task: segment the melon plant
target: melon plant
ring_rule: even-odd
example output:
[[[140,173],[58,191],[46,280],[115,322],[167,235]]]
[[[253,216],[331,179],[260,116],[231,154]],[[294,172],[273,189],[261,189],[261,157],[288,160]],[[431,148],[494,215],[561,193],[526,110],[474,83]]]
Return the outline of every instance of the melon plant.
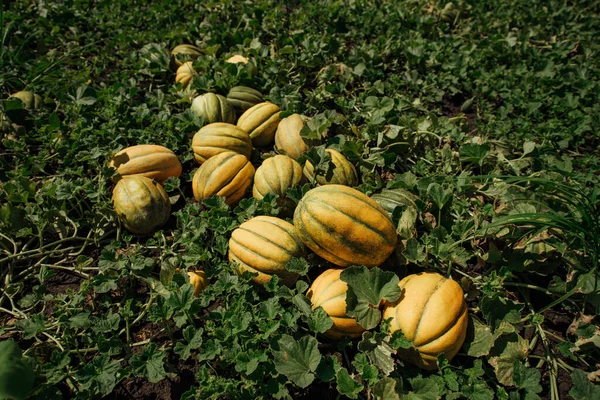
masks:
[[[354,165],[348,161],[346,157],[334,149],[326,149],[325,151],[330,154],[334,167],[331,177],[315,174],[314,167],[308,159],[304,166],[303,172],[306,177],[311,183],[321,185],[336,184],[350,186],[355,186],[359,184],[358,175]]]
[[[444,354],[449,361],[456,355],[465,340],[468,320],[468,312],[462,288],[456,281],[444,277],[437,273],[424,273],[410,275],[401,280],[398,285],[402,291],[402,296],[396,301],[385,305],[383,316],[384,320],[391,318],[390,333],[401,330],[405,337],[414,343],[414,348],[406,350],[400,350],[399,355],[404,359],[424,369],[433,370],[437,369],[437,355]]]
[[[193,176],[192,185],[194,196],[197,201],[201,201],[204,199],[215,195],[225,197],[225,202],[229,205],[236,205],[245,194],[247,190],[252,184],[255,171],[254,167],[245,156],[237,153],[228,151],[219,154],[209,159],[201,165]]]
[[[348,289],[347,283],[341,280],[340,276],[343,269],[328,269],[318,276],[314,281],[308,290],[306,295],[311,302],[312,310],[321,306],[333,321],[333,326],[323,334],[326,336],[335,339],[340,339],[345,336],[352,338],[359,337],[365,330],[354,318],[350,317],[346,314],[346,293]]]
[[[212,93],[206,93],[193,99],[191,106],[191,110],[197,115],[202,117],[206,123],[211,124],[211,123],[222,122],[232,124],[236,123],[236,115],[233,106],[228,102],[224,96]]]
[[[167,222],[170,215],[171,206],[169,198],[164,188],[158,183],[144,176],[127,176],[117,182],[113,190],[112,199],[115,210],[126,229],[133,233],[142,235],[151,234]]]
[[[170,177],[174,177],[178,178],[182,172],[182,165],[175,153],[163,146],[157,145],[135,145],[124,149],[115,154],[109,163],[109,167],[114,168],[118,174],[112,180],[117,181],[125,176],[144,176],[162,183]]]
[[[234,230],[229,241],[229,260],[237,264],[240,273],[246,271],[258,274],[253,279],[256,283],[263,284],[269,282],[274,275],[278,276],[284,284],[291,285],[296,281],[299,275],[286,269],[286,264],[291,261],[293,257],[301,257],[305,251],[304,245],[299,238],[293,225],[282,219],[269,216],[259,216],[246,221]]]
[[[275,132],[280,121],[280,108],[276,105],[270,102],[264,102],[256,105],[245,111],[240,117],[237,122],[237,126],[247,132],[250,136],[254,147],[265,147],[271,144],[274,138]]]
[[[199,130],[194,136],[192,140],[192,148],[195,160],[200,164],[204,163],[209,158],[221,153],[228,151],[232,151],[243,155],[249,159],[252,151],[252,142],[250,136],[243,130],[232,124],[219,122],[206,125]]]
[[[352,265],[363,265],[370,267],[379,265],[385,261],[393,251],[397,242],[396,231],[387,213],[373,200],[364,194],[352,188],[342,185],[326,185],[309,190],[300,201],[294,213],[293,221],[300,237],[307,247],[323,258],[338,266],[345,267]]]

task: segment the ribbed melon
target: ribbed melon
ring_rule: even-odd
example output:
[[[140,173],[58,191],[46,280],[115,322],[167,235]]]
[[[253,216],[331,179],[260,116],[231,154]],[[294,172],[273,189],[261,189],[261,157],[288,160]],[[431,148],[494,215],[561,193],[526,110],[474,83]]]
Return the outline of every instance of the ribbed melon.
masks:
[[[112,199],[115,210],[124,225],[130,232],[143,235],[152,233],[161,226],[165,224],[169,218],[170,214],[170,203],[169,198],[164,188],[159,184],[148,178],[141,176],[126,176],[118,182],[113,190]]]
[[[330,179],[325,176],[314,174],[314,166],[307,160],[304,166],[303,173],[310,182],[320,184],[318,185],[337,184],[351,186],[355,186],[359,184],[357,172],[355,168],[347,159],[347,158],[337,151],[333,149],[326,149],[325,151],[330,154],[334,166],[333,173]]]
[[[304,126],[304,122],[302,118],[299,114],[293,114],[283,119],[282,119],[277,128],[275,135],[275,144],[276,150],[294,159],[298,159],[303,153],[309,149],[309,146],[306,142],[300,135],[300,133]]]
[[[233,231],[229,244],[229,260],[237,264],[240,272],[248,271],[259,275],[253,278],[256,283],[263,284],[269,282],[273,275],[277,275],[285,285],[291,285],[297,280],[298,274],[285,270],[285,265],[294,257],[301,257],[304,253],[304,247],[297,234],[293,225],[280,218],[268,216],[259,216],[246,221]]]
[[[194,153],[195,160],[201,164],[211,157],[226,151],[232,151],[243,155],[249,159],[252,151],[252,143],[248,134],[244,131],[233,124],[223,123],[214,123],[202,127],[194,136],[192,140],[192,149]]]
[[[181,83],[184,87],[188,85],[197,74],[193,67],[193,63],[190,61],[184,63],[180,66],[178,68],[176,72],[176,76],[175,80],[177,83]]]
[[[171,51],[172,61],[177,67],[188,61],[192,61],[194,60],[203,54],[202,50],[196,46],[189,44],[182,44],[177,46]]]
[[[209,281],[206,274],[203,270],[197,270],[195,271],[188,271],[187,273],[189,277],[191,283],[194,287],[194,294],[197,298],[201,292],[208,286]]]
[[[197,115],[202,117],[207,125],[218,122],[222,122],[232,124],[236,123],[236,115],[233,107],[224,96],[212,93],[206,93],[197,97],[192,101],[191,110]]]
[[[323,334],[331,338],[339,339],[345,336],[353,338],[360,336],[365,330],[355,319],[346,315],[346,294],[348,287],[346,283],[339,278],[343,269],[328,269],[317,277],[307,292],[307,296],[310,300],[312,305],[312,309],[322,307],[326,313],[330,316],[333,321],[333,326]]]
[[[180,177],[182,170],[182,165],[175,153],[163,146],[157,145],[135,145],[124,149],[115,154],[110,161],[109,166],[117,170],[118,175],[113,180],[117,181],[124,176],[144,176],[162,183],[170,177]]]
[[[287,190],[300,184],[303,180],[302,168],[300,164],[289,157],[282,155],[276,155],[276,156],[266,159],[260,167],[256,171],[253,187],[253,198],[262,199],[268,193],[278,194],[279,198],[279,206],[286,212],[292,210],[295,204],[291,199],[286,198],[286,194]]]
[[[299,203],[294,214],[294,223],[300,237],[307,247],[323,258],[339,266],[362,265],[369,267],[380,265],[388,258],[395,248],[397,241],[396,231],[388,215],[376,202],[357,190],[341,185],[325,185],[313,189],[306,193]]]
[[[238,86],[231,88],[227,96],[227,100],[235,109],[238,115],[242,115],[248,109],[257,104],[264,102],[262,94],[258,91],[249,87],[243,86]]]
[[[230,205],[236,205],[245,194],[247,190],[252,183],[255,170],[253,166],[244,155],[232,152],[224,152],[210,158],[204,163],[200,167],[194,175],[192,185],[194,196],[196,200],[201,201],[206,198],[216,195],[225,197],[225,202]]]
[[[468,318],[468,312],[462,288],[454,280],[448,279],[437,273],[420,273],[407,276],[398,283],[402,293],[400,299],[385,306],[383,315],[384,320],[391,318],[390,333],[401,330],[405,337],[414,343],[416,350],[399,352],[399,356],[422,368],[432,370],[436,369],[437,356],[444,353],[448,361],[452,359],[463,344],[466,334]]]
[[[273,141],[274,135],[280,120],[280,108],[276,105],[270,102],[263,102],[252,107],[243,113],[238,119],[237,126],[246,131],[250,136],[255,147],[264,147],[270,145]]]

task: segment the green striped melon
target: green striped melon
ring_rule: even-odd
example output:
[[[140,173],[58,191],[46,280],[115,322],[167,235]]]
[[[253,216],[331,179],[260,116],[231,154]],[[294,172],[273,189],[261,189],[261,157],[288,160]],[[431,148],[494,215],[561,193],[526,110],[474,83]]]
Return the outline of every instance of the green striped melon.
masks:
[[[233,124],[217,122],[202,127],[194,136],[192,140],[192,149],[194,153],[195,160],[200,164],[204,163],[209,158],[221,153],[228,151],[232,151],[241,154],[250,159],[252,148],[252,143],[249,135],[244,131]]]
[[[395,248],[397,241],[396,231],[389,216],[384,209],[366,195],[352,188],[342,185],[324,185],[311,190],[304,195],[295,210],[293,221],[300,237],[307,247],[323,258],[339,266],[362,265],[369,267],[380,265],[388,258]]]
[[[212,93],[206,93],[197,97],[192,101],[191,110],[197,115],[202,117],[207,124],[218,122],[223,122],[233,124],[236,122],[236,115],[233,106],[228,102],[224,96]]]
[[[285,270],[285,265],[294,257],[301,257],[305,250],[303,243],[298,237],[293,225],[282,219],[269,216],[259,216],[246,221],[233,231],[229,244],[229,260],[237,264],[240,273],[247,271],[259,274],[252,279],[257,283],[262,284],[269,282],[273,275],[277,275],[285,285],[291,285],[297,280],[298,274]]]
[[[198,168],[193,178],[192,185],[194,196],[197,201],[201,201],[204,199],[215,195],[224,197],[227,204],[232,206],[237,204],[245,194],[247,190],[252,184],[255,169],[245,156],[234,152],[223,152],[209,159]]]
[[[258,91],[252,88],[244,86],[238,86],[231,88],[227,96],[227,100],[235,109],[239,116],[240,115],[247,110],[253,106],[260,103],[264,102],[262,94]]]

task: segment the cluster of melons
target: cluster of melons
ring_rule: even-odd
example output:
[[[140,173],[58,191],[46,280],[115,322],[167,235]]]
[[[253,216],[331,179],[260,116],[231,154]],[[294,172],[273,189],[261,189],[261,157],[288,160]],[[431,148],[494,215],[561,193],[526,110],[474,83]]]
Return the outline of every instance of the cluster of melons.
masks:
[[[228,259],[237,265],[240,273],[251,272],[256,283],[268,283],[276,275],[285,285],[293,285],[299,276],[285,267],[295,257],[306,256],[310,250],[336,267],[325,271],[314,281],[307,294],[314,308],[322,307],[331,317],[335,325],[325,334],[330,338],[359,337],[365,329],[346,313],[346,283],[340,279],[341,270],[351,265],[380,266],[393,252],[399,239],[389,213],[398,204],[414,204],[415,199],[408,196],[397,198],[384,193],[371,198],[351,187],[359,184],[356,168],[341,154],[333,149],[326,149],[335,167],[328,179],[316,174],[310,162],[300,165],[297,160],[310,146],[300,135],[307,118],[294,114],[281,120],[279,107],[263,98],[259,91],[245,86],[232,87],[226,97],[212,92],[193,98],[191,110],[204,119],[205,125],[192,137],[191,148],[199,167],[193,176],[192,187],[195,199],[199,201],[215,195],[223,197],[232,208],[248,193],[260,200],[270,192],[279,196],[282,215],[293,215],[293,224],[279,217],[259,216],[246,221],[233,231],[229,243]],[[466,331],[466,308],[461,287],[455,282],[436,274],[410,275],[400,282],[402,296],[396,303],[381,304],[384,319],[392,318],[391,332],[400,329],[417,347],[404,355],[406,359],[424,368],[435,368],[436,356],[444,353],[450,360],[462,344]],[[142,145],[125,149],[116,155],[111,164],[117,170],[119,179],[112,197],[115,207],[126,228],[135,233],[148,234],[164,224],[169,217],[170,203],[161,183],[170,176],[180,176],[182,167],[175,154],[162,146]],[[285,197],[287,190],[306,181],[316,186],[307,192],[297,205]],[[250,162],[253,148],[278,151],[278,155],[268,158],[257,168]],[[176,81],[188,84],[194,75],[191,61],[180,63]],[[178,49],[192,56],[200,53],[190,46]],[[187,78],[181,72],[192,71]]]

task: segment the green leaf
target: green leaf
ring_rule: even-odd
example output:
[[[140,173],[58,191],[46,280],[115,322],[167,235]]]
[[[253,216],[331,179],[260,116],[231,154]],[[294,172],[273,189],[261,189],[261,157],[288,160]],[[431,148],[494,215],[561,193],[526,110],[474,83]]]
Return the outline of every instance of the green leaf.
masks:
[[[284,375],[297,386],[304,388],[311,384],[315,377],[314,373],[319,364],[321,359],[321,355],[318,349],[318,342],[314,337],[308,336],[304,336],[299,340],[295,340],[292,336],[284,335],[277,343],[279,349],[272,349],[275,359],[275,369],[280,373]]]
[[[573,382],[573,387],[570,389],[569,394],[573,399],[578,400],[596,400],[600,398],[600,385],[595,385],[589,381],[586,373],[579,369],[575,369],[571,374],[572,384]]]
[[[398,286],[399,280],[397,276],[392,272],[374,268],[370,270],[363,266],[352,266],[344,270],[341,274],[341,280],[348,284],[348,290],[346,296],[346,301],[347,305],[346,312],[348,316],[355,317],[358,323],[364,328],[368,330],[377,326],[381,319],[381,313],[379,306],[382,300],[395,301],[400,297],[401,291]]]
[[[541,376],[540,371],[534,368],[527,368],[519,361],[515,361],[513,368],[513,380],[515,385],[521,389],[523,389],[529,394],[536,394],[542,392],[542,387],[540,384]]]
[[[352,362],[352,364],[360,375],[362,380],[367,383],[368,386],[371,386],[379,380],[379,371],[375,365],[370,364],[369,359],[366,354],[362,353],[358,353]]]
[[[311,331],[317,333],[323,333],[329,329],[333,326],[333,321],[330,317],[324,310],[322,307],[318,307],[313,310],[309,316],[308,321],[308,326]]]
[[[91,390],[95,393],[105,396],[112,392],[122,374],[120,371],[120,362],[117,360],[111,360],[108,355],[103,354],[96,357],[91,361],[93,362],[87,364],[75,374],[75,377],[80,384],[82,389],[87,390]]]
[[[378,367],[384,375],[388,376],[394,369],[394,360],[391,355],[395,354],[395,349],[390,344],[390,336],[384,333],[365,332],[363,335],[363,339],[358,343],[358,349],[367,355],[371,363]]]
[[[187,360],[190,356],[192,350],[199,349],[202,345],[203,328],[197,329],[189,324],[182,332],[184,338],[187,343],[185,344],[180,341],[177,342],[174,349],[174,352],[179,355],[183,360]]]
[[[157,345],[154,343],[150,343],[141,354],[132,356],[130,360],[130,363],[133,369],[135,376],[147,378],[152,383],[157,383],[166,377],[166,372],[164,368],[164,360],[166,353],[157,349]]]
[[[335,378],[337,373],[341,367],[338,362],[337,358],[329,356],[323,356],[316,370],[316,374],[322,381],[327,382],[331,381]]]
[[[491,150],[490,145],[486,143],[482,144],[466,143],[461,146],[459,150],[460,158],[461,162],[468,163],[473,163],[477,164],[481,167],[486,157],[490,154]]]
[[[363,390],[364,386],[351,378],[346,368],[342,368],[337,372],[336,377],[337,389],[339,393],[352,399],[358,398],[358,394]]]
[[[514,385],[514,366],[516,361],[521,361],[527,356],[528,350],[527,341],[516,334],[502,336],[496,343],[492,351],[493,356],[488,359],[489,363],[493,366],[498,381],[504,385],[509,386]]]
[[[25,399],[31,390],[35,379],[35,374],[31,365],[23,358],[21,348],[12,340],[0,341],[0,398],[19,399]]]
[[[494,331],[499,328],[502,324],[504,322],[515,324],[519,323],[521,319],[521,315],[520,313],[524,306],[523,304],[518,304],[511,300],[499,296],[491,298],[487,296],[481,300],[481,310],[488,324]]]
[[[402,397],[403,399],[416,400],[435,400],[440,399],[443,392],[439,385],[431,378],[414,378],[409,380],[413,389],[408,394]]]
[[[310,267],[308,263],[304,258],[292,257],[288,263],[286,263],[285,268],[288,271],[299,274],[301,276],[302,276],[306,275]]]
[[[471,315],[469,315],[469,321],[467,335],[463,347],[469,356],[474,357],[479,357],[488,355],[496,339],[490,328]]]
[[[373,386],[373,394],[376,399],[387,400],[400,400],[400,397],[396,390],[397,381],[391,377],[387,377],[382,379]]]
[[[436,183],[431,183],[427,189],[427,193],[429,197],[435,204],[440,211],[452,197],[452,190],[448,189],[444,189],[440,184]]]

